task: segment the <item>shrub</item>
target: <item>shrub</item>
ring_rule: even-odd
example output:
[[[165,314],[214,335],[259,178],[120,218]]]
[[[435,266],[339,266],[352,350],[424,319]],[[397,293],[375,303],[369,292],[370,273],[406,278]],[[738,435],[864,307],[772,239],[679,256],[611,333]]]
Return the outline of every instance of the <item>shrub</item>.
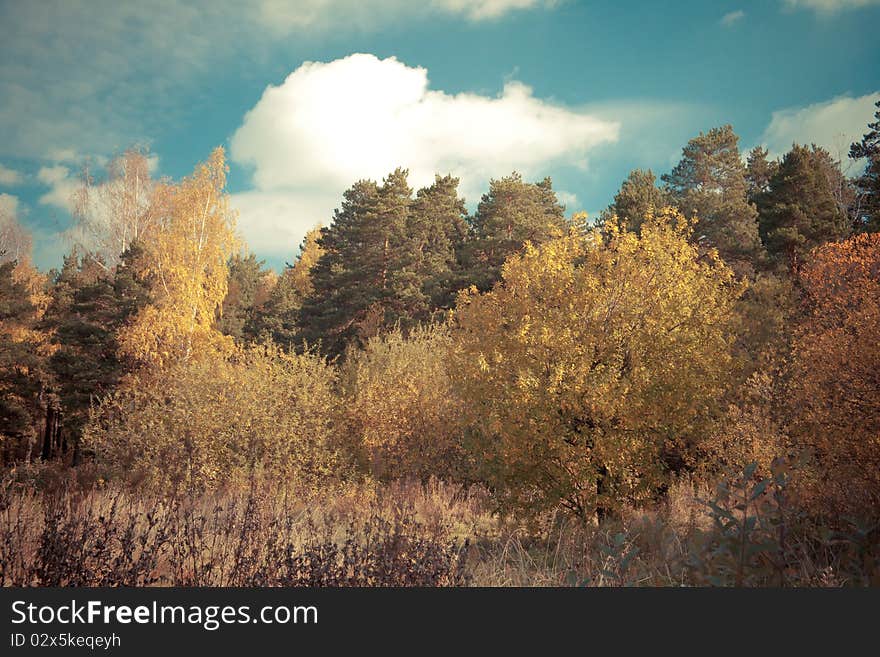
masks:
[[[129,379],[95,409],[85,433],[85,445],[94,451],[98,461],[114,474],[134,483],[142,479],[146,485],[167,489],[182,487],[199,489],[246,478],[253,471],[260,470],[299,486],[312,486],[345,470],[347,460],[333,432],[333,420],[337,407],[335,370],[314,353],[288,354],[268,345],[237,350],[229,359],[199,359],[163,369],[142,371]]]
[[[351,352],[342,370],[346,427],[361,452],[361,458],[371,475],[382,479],[415,477],[424,481],[431,476],[461,478],[464,466],[461,445],[461,425],[462,401],[447,372],[447,356],[450,346],[449,331],[444,325],[415,328],[406,336],[399,330],[369,340],[363,350]]]

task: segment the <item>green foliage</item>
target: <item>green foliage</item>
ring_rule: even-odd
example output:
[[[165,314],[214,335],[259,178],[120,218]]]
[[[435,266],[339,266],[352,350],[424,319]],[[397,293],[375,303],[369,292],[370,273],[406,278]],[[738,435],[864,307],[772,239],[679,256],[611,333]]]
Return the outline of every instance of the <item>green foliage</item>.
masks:
[[[87,256],[80,259],[75,252],[65,258],[65,263],[52,288],[52,300],[40,325],[52,335],[51,342],[54,348],[48,363],[55,380],[53,388],[59,399],[58,419],[63,451],[73,448],[74,462],[79,460],[79,440],[91,406],[115,388],[122,376],[132,369],[134,364],[120,355],[116,334],[149,300],[148,288],[137,275],[132,264],[141,254],[140,248],[135,242],[121,257],[113,275],[102,264]]]
[[[613,203],[601,214],[599,222],[601,226],[610,223],[623,225],[628,231],[638,232],[644,219],[650,214],[657,212],[664,207],[672,204],[672,199],[667,190],[657,187],[655,176],[651,170],[636,169],[631,171],[614,198]]]
[[[853,228],[855,232],[880,232],[880,99],[875,104],[878,108],[874,115],[875,121],[868,124],[869,131],[865,133],[861,141],[853,143],[850,148],[849,157],[855,160],[866,159],[865,169],[862,175],[856,181],[857,188],[859,193],[855,203]]]
[[[471,220],[472,238],[464,249],[463,257],[470,281],[481,291],[488,291],[501,277],[502,266],[507,258],[521,251],[526,241],[536,245],[565,234],[568,227],[564,217],[564,208],[560,205],[552,188],[551,180],[547,178],[537,183],[525,183],[517,172],[510,176],[491,181],[489,192],[484,194],[475,214]]]
[[[271,287],[265,302],[256,307],[246,327],[247,335],[261,341],[271,340],[289,350],[297,341],[299,331],[298,324],[300,317],[299,313],[305,299],[314,293],[314,286],[312,280],[312,270],[324,252],[319,243],[322,228],[316,227],[306,233],[300,248],[300,252],[294,265],[289,264]]]
[[[670,173],[661,176],[677,206],[688,218],[697,220],[693,236],[702,246],[717,248],[722,258],[740,274],[748,273],[762,258],[762,248],[758,233],[757,212],[749,201],[745,167],[742,162],[738,146],[738,137],[729,124],[692,138],[684,148],[682,159]]]
[[[223,334],[233,337],[236,341],[253,340],[255,336],[250,334],[248,330],[267,295],[266,285],[269,272],[263,269],[264,261],[257,261],[255,254],[249,254],[245,257],[237,253],[228,262],[228,273],[227,292],[222,304],[220,317],[216,326]]]
[[[37,319],[37,310],[29,294],[27,286],[16,274],[17,262],[9,261],[0,264],[0,463],[4,464],[36,456],[34,449],[37,436],[36,426],[44,411],[41,395],[50,380],[45,361],[45,356],[40,349],[40,337],[34,331]]]
[[[760,146],[756,146],[748,153],[745,177],[748,189],[748,201],[755,204],[760,195],[769,191],[770,181],[777,171],[780,163],[775,160],[768,160],[768,150]]]
[[[833,169],[830,156],[821,148],[796,145],[783,158],[775,174],[770,178],[768,190],[757,197],[761,237],[769,254],[779,265],[794,267],[800,263],[811,249],[826,242],[845,237],[850,231],[847,216],[835,197],[830,173]]]

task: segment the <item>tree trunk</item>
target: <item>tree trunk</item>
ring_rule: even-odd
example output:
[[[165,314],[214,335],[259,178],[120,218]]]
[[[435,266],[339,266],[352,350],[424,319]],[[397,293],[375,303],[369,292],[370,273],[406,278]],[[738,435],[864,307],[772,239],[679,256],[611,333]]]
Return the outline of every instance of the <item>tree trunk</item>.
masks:
[[[47,461],[51,459],[53,452],[53,445],[55,418],[55,410],[51,404],[47,404],[44,431],[41,457],[43,461]]]

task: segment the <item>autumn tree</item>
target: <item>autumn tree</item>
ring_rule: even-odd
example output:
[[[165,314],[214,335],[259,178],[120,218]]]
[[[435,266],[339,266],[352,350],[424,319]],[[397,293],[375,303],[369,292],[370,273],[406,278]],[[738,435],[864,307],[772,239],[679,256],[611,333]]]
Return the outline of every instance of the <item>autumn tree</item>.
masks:
[[[829,174],[830,156],[821,148],[795,145],[783,158],[776,173],[771,177],[768,190],[758,196],[758,205],[761,236],[768,252],[775,261],[783,266],[796,267],[810,250],[826,242],[845,237],[849,231],[847,216],[836,199]]]
[[[878,108],[874,115],[875,120],[868,124],[869,131],[865,133],[861,141],[853,143],[850,148],[849,157],[854,160],[866,159],[864,173],[857,179],[858,197],[855,206],[855,224],[854,228],[856,232],[880,232],[880,99],[874,104]]]
[[[233,216],[224,189],[227,170],[223,148],[217,148],[206,162],[197,166],[193,175],[174,185],[166,185],[157,191],[160,216],[149,236],[142,240],[141,274],[151,282],[152,303],[142,309],[130,324],[119,333],[121,353],[142,363],[161,366],[180,360],[185,361],[194,356],[228,351],[230,340],[215,329],[215,321],[227,291],[228,261],[236,245]]]
[[[737,292],[730,270],[711,253],[704,257],[691,242],[691,226],[681,215],[670,210],[646,217],[639,234],[609,227],[607,241],[594,231],[585,238],[575,233],[526,250],[504,264],[502,281],[491,292],[480,294],[475,290],[461,293],[454,315],[456,343],[452,371],[481,437],[475,455],[485,463],[485,476],[509,506],[533,510],[551,508],[560,504],[583,519],[649,497],[664,480],[667,470],[681,468],[715,415],[731,366],[731,313]]]
[[[15,216],[0,209],[0,264],[11,262],[16,263],[25,261],[29,259],[32,246],[32,239],[30,233],[23,227]]]
[[[621,224],[629,231],[635,232],[639,230],[641,223],[649,213],[655,212],[672,203],[670,194],[656,185],[656,178],[651,170],[636,169],[631,171],[607,209],[602,212],[599,222],[602,226],[606,223]]]
[[[815,479],[814,502],[838,513],[859,513],[880,503],[880,233],[858,235],[843,242],[829,243],[817,248],[800,271],[800,281],[805,293],[805,315],[795,333],[791,375],[791,401],[793,431],[801,444],[814,449],[819,471]]]
[[[697,221],[693,236],[702,246],[716,248],[723,259],[740,275],[749,273],[762,258],[762,247],[758,232],[757,211],[749,201],[745,167],[740,156],[737,136],[729,124],[700,134],[689,141],[683,150],[682,159],[670,173],[661,176],[676,204],[686,217]]]
[[[84,170],[81,184],[72,196],[74,223],[72,234],[79,249],[110,270],[118,263],[120,257],[136,241],[145,241],[161,219],[161,208],[157,207],[154,195],[157,189],[156,182],[151,178],[149,153],[144,149],[130,148],[110,161],[106,167],[106,176],[102,179],[96,179],[88,169]]]

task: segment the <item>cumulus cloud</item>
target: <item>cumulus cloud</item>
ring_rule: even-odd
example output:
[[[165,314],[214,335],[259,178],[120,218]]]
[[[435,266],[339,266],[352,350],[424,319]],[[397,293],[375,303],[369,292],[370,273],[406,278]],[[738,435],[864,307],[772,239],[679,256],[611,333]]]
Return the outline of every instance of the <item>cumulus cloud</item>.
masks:
[[[818,13],[831,14],[846,10],[866,7],[880,5],[880,0],[784,0],[786,5],[791,8],[801,8],[813,10]]]
[[[872,119],[875,108],[874,104],[880,95],[879,91],[859,97],[842,96],[803,107],[789,108],[773,112],[770,123],[764,131],[759,140],[773,156],[779,156],[789,150],[793,143],[807,144],[814,143],[827,149],[831,154],[844,160],[851,142],[858,140],[867,129],[867,125]]]
[[[744,11],[740,10],[736,10],[725,14],[721,19],[720,22],[724,27],[731,27],[744,19],[746,15]]]
[[[469,93],[453,94],[430,89],[426,69],[408,66],[392,57],[382,60],[367,54],[357,54],[328,63],[306,62],[277,87],[269,86],[231,139],[231,157],[235,162],[252,168],[255,191],[233,197],[241,212],[240,225],[250,243],[286,253],[316,221],[328,222],[343,190],[360,178],[380,179],[399,165],[409,169],[412,187],[429,185],[435,173],[451,173],[461,179],[461,192],[470,200],[476,199],[489,180],[516,169],[527,176],[540,174],[552,163],[585,168],[590,149],[618,138],[619,124],[535,98],[530,87],[510,80],[497,97]]]
[[[6,167],[0,163],[0,185],[10,186],[19,184],[23,181],[23,177],[21,173],[15,170]]]

